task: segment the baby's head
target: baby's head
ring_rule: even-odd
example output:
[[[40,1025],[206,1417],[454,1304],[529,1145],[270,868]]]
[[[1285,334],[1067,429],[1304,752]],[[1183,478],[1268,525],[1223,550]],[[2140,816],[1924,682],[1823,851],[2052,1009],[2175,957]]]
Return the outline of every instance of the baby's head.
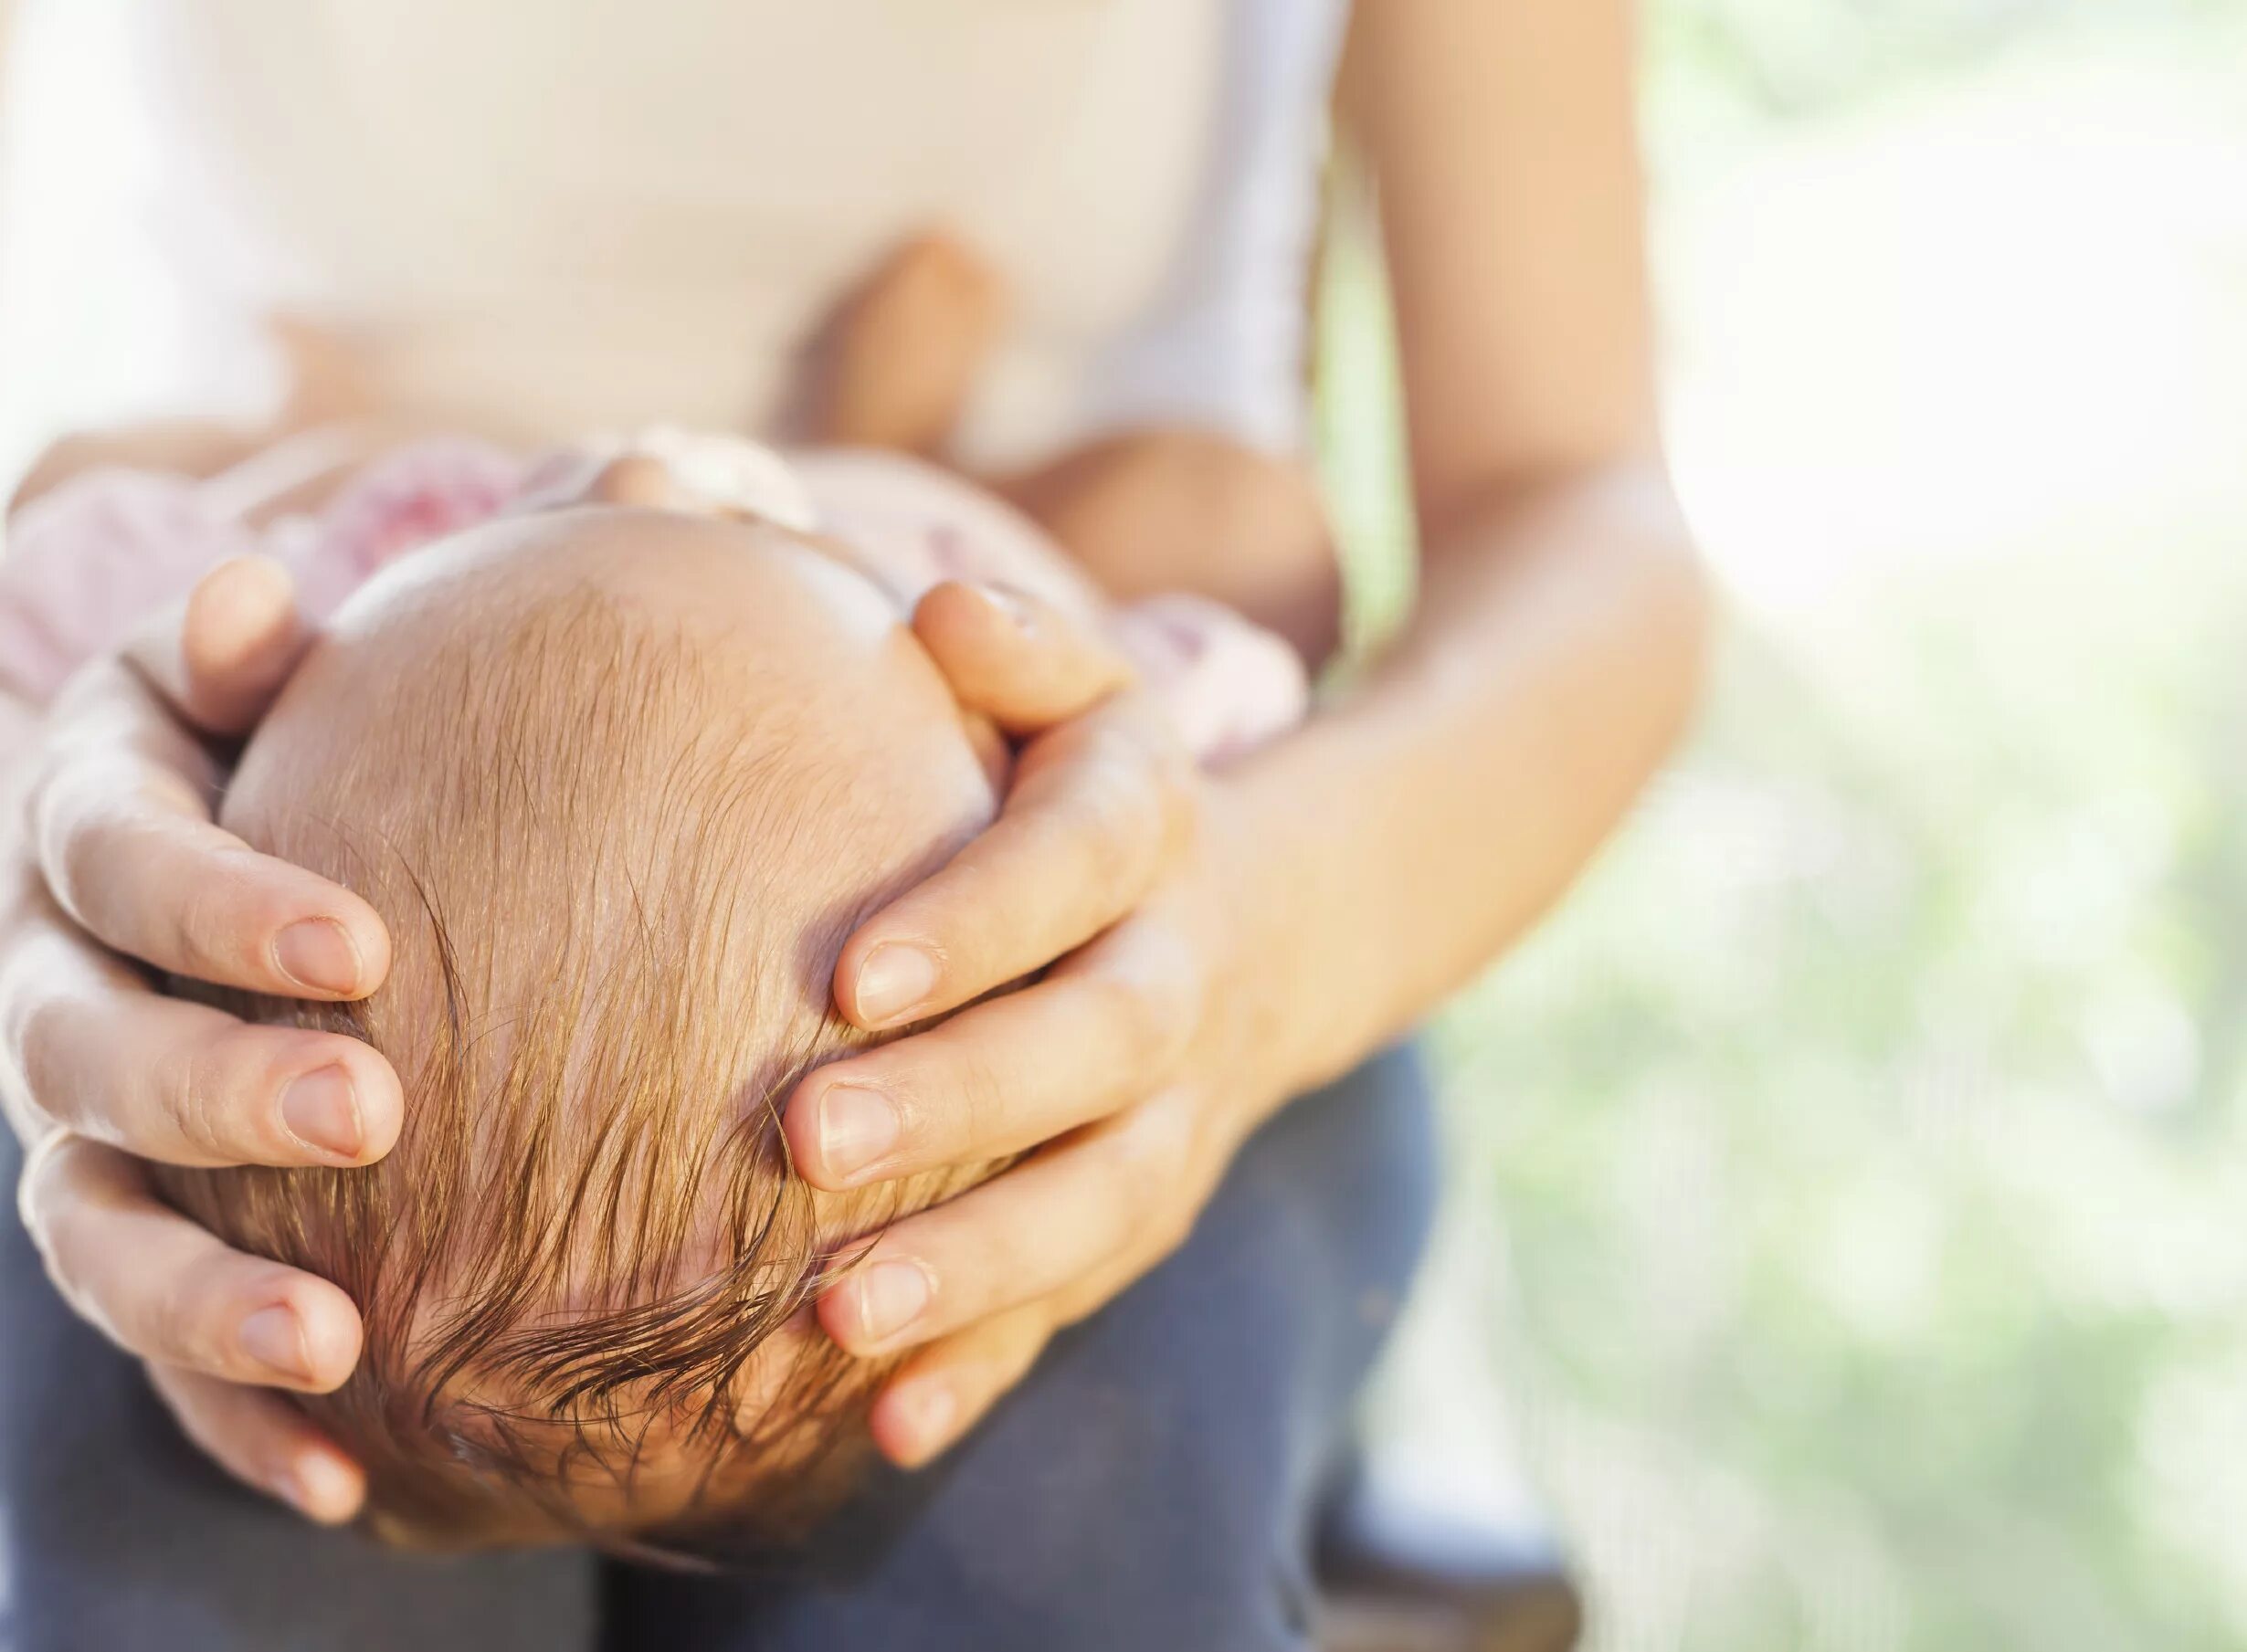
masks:
[[[362,1036],[396,1065],[406,1090],[405,1131],[391,1155],[371,1169],[167,1171],[169,1195],[234,1244],[333,1278],[362,1306],[367,1342],[356,1375],[307,1408],[367,1466],[377,1529],[448,1547],[553,1540],[661,1541],[707,1523],[775,1534],[800,1523],[848,1466],[879,1369],[837,1350],[807,1311],[818,1285],[891,1215],[943,1196],[973,1174],[831,1196],[791,1176],[776,1110],[807,1068],[869,1042],[832,1013],[829,978],[853,924],[939,865],[993,816],[996,789],[982,748],[891,597],[801,536],[763,522],[600,504],[496,521],[402,562],[347,605],[242,756],[224,822],[255,846],[320,871],[367,897],[392,930],[390,978],[364,1004],[328,1007],[259,1002],[251,1013]]]

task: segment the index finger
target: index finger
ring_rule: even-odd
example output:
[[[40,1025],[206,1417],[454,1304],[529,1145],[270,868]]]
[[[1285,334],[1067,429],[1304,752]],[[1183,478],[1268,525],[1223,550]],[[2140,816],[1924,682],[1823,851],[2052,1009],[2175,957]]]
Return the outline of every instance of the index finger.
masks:
[[[1043,967],[1086,943],[1140,903],[1174,852],[1190,816],[1190,764],[1150,702],[1130,692],[1038,738],[1026,749],[1000,817],[934,875],[866,921],[844,944],[835,974],[835,999],[848,1020],[869,1031],[899,1026],[951,1009]]]
[[[147,683],[160,704],[191,727],[223,737],[246,734],[265,713],[311,646],[314,636],[297,608],[294,582],[282,565],[266,557],[244,556],[224,562],[198,581],[182,609],[169,612],[144,626],[124,651],[127,662]]]
[[[17,1191],[17,1212],[58,1289],[73,1310],[135,1355],[236,1382],[317,1393],[332,1391],[348,1378],[360,1354],[364,1330],[356,1306],[338,1286],[313,1275],[235,1250],[164,1202],[153,1188],[142,1163],[118,1150],[57,1131],[26,1156]]]
[[[353,1000],[374,990],[388,970],[388,935],[365,900],[311,871],[255,851],[212,819],[217,767],[184,720],[237,732],[260,712],[301,650],[258,623],[244,624],[237,577],[215,586],[223,601],[206,604],[207,580],[184,616],[153,630],[125,656],[89,669],[68,689],[50,722],[45,763],[27,806],[34,852],[58,904],[79,925],[108,946],[156,967],[203,980],[291,997]]]

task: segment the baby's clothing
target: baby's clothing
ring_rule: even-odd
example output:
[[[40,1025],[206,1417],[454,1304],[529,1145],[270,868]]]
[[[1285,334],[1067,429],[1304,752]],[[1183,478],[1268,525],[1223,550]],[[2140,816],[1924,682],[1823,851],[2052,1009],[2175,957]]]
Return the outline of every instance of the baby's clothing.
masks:
[[[88,472],[30,504],[8,528],[5,557],[0,557],[0,683],[43,703],[85,661],[124,642],[149,614],[185,596],[202,575],[230,557],[256,553],[273,557],[290,570],[307,615],[322,620],[385,563],[445,535],[494,517],[518,496],[525,467],[483,443],[448,440],[407,446],[363,468],[318,511],[257,527],[246,519],[223,485],[172,474],[112,468]]]
[[[11,529],[0,573],[0,685],[43,702],[84,661],[121,643],[150,612],[185,595],[203,574],[232,555],[265,553],[290,570],[307,614],[322,619],[386,563],[508,511],[538,509],[565,497],[571,477],[628,450],[660,461],[684,493],[714,509],[744,511],[836,542],[854,566],[894,595],[906,611],[934,584],[956,578],[1013,586],[1105,627],[1128,655],[1197,760],[1213,763],[1265,742],[1302,719],[1309,694],[1301,661],[1282,640],[1214,602],[1176,595],[1111,608],[1038,527],[1002,502],[932,468],[877,453],[813,452],[791,460],[738,438],[660,430],[524,460],[480,440],[441,437],[404,446],[359,468],[319,510],[255,525],[224,485],[172,475],[108,468],[85,475],[27,507]]]

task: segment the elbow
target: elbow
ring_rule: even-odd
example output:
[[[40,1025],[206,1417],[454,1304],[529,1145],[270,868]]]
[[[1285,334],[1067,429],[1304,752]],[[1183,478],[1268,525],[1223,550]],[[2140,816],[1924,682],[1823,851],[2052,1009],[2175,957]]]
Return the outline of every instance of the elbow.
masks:
[[[1664,468],[1658,461],[1646,461],[1630,485],[1640,494],[1640,521],[1631,532],[1617,536],[1630,548],[1632,566],[1627,586],[1640,647],[1661,711],[1665,753],[1681,742],[1693,726],[1708,680],[1717,626],[1717,600],[1711,574]]]
[[[1663,755],[1679,744],[1693,729],[1708,677],[1716,624],[1716,598],[1709,569],[1693,533],[1664,460],[1651,448],[1631,447],[1577,468],[1562,484],[1591,529],[1586,541],[1603,548],[1611,561],[1606,594],[1617,624],[1628,632],[1622,657],[1630,661]]]

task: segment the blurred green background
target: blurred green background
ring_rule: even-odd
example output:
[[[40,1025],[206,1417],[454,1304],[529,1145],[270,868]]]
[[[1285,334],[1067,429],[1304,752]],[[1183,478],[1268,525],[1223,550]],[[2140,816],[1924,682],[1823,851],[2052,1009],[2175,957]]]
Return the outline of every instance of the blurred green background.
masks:
[[[1387,1426],[1405,1469],[1506,1510],[1541,1506],[1586,1583],[1598,1649],[2188,1651],[2247,1646],[2247,5],[2238,0],[1652,0],[1646,114],[1675,466],[1729,609],[1701,731],[1567,907],[1440,1021],[1456,1187],[1429,1282],[1387,1383]],[[1402,599],[1392,414],[1377,279],[1362,246],[1343,245],[1328,289],[1324,437],[1373,629]]]

